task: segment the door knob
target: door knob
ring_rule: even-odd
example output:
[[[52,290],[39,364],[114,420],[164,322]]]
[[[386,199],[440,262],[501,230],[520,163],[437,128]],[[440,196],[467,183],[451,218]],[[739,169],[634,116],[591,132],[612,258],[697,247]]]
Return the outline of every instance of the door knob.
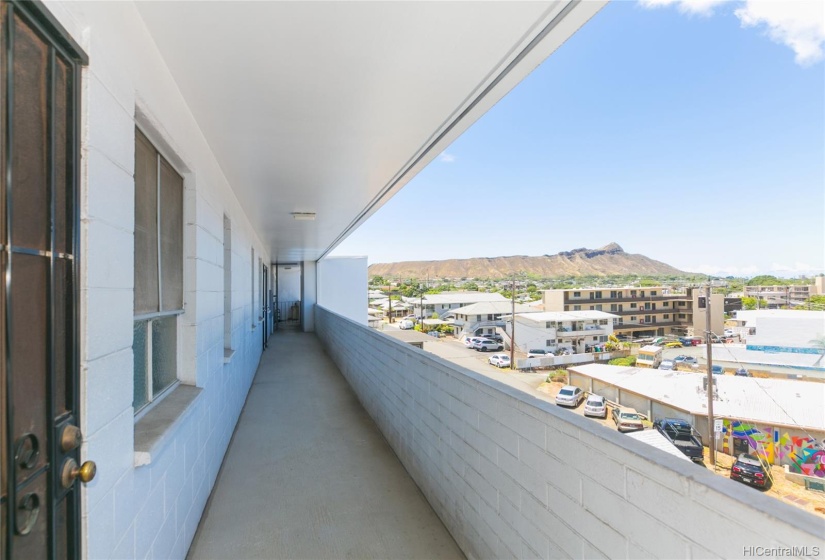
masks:
[[[94,479],[96,472],[96,464],[92,461],[86,461],[79,468],[75,459],[67,458],[63,463],[61,474],[61,483],[65,489],[69,489],[77,478],[83,483],[87,483]]]

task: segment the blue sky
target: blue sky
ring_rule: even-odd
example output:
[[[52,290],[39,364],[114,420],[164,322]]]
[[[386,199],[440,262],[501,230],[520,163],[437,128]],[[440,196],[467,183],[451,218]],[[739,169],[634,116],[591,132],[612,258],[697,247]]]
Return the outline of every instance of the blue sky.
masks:
[[[769,25],[743,26],[745,2],[646,0],[647,6],[627,1],[613,1],[335,250],[334,255],[367,254],[370,262],[551,254],[579,247],[597,248],[615,240],[628,252],[643,254],[685,270],[715,274],[753,275],[766,272],[785,276],[824,271],[825,259],[825,66],[809,40],[807,46]]]

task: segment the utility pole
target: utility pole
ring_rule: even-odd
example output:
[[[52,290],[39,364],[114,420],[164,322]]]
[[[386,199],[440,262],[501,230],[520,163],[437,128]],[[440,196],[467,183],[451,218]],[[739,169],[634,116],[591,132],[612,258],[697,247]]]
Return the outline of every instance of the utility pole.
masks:
[[[510,358],[511,365],[510,368],[511,370],[515,369],[514,357],[515,339],[515,274],[512,281],[511,306],[511,326],[510,341],[511,345]]]
[[[423,298],[424,293],[424,289],[420,289],[420,314],[421,328],[421,332],[423,333],[425,332],[424,319]]]
[[[389,323],[393,323],[392,306],[392,283],[391,279],[388,279],[388,289],[389,315]]]
[[[714,390],[712,368],[711,314],[711,288],[709,282],[706,288],[706,300],[705,304],[706,322],[706,332],[707,372],[708,424],[709,456],[712,466],[716,466],[715,447],[714,417],[713,410]]]

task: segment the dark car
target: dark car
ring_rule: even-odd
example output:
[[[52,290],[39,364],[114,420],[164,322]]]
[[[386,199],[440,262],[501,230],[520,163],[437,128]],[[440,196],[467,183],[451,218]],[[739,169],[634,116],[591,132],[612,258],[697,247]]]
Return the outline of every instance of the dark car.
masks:
[[[703,460],[703,454],[704,448],[700,436],[690,423],[678,418],[665,418],[657,421],[654,424],[655,429],[660,433],[678,449],[693,461],[701,463]]]
[[[759,458],[753,455],[744,453],[739,455],[731,470],[730,478],[749,485],[760,488],[769,488],[771,484],[769,475]]]
[[[712,368],[712,374],[717,375],[722,375],[724,374],[724,370],[722,366],[717,365],[713,365]]]
[[[753,376],[747,369],[743,368],[740,368],[735,371],[735,375],[738,376],[752,377]]]

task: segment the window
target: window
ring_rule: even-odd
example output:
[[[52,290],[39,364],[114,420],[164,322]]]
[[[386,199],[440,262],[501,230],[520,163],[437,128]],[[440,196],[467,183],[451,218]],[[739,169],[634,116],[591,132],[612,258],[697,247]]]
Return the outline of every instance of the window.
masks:
[[[666,320],[670,318],[670,315],[668,314],[664,314],[663,318]]]
[[[663,305],[663,307],[669,307],[670,302],[664,302]]]
[[[552,346],[554,341],[551,339],[547,339],[546,342],[545,346],[548,347]]]
[[[599,342],[607,342],[608,340],[608,336],[606,335],[604,335],[599,337]]]
[[[256,319],[255,290],[255,254],[254,247],[251,248],[250,273],[251,290],[250,293],[250,303],[251,307],[250,312],[251,326],[253,330],[256,325],[255,317]],[[388,297],[391,301],[391,296]]]
[[[602,306],[601,304],[597,304],[595,307],[596,310],[601,311],[602,311]]]
[[[645,297],[645,292],[643,289],[640,293],[640,297]]]
[[[223,255],[224,283],[224,348],[228,350],[232,349],[231,332],[232,323],[231,318],[231,299],[232,287],[231,282],[232,278],[231,271],[231,220],[224,214],[223,221],[223,246],[224,250]]]
[[[140,131],[135,128],[135,193],[134,312],[135,318],[133,335],[134,377],[133,407],[137,413],[177,382],[177,320],[183,309],[183,179]]]
[[[616,304],[611,304],[610,309],[611,312],[614,312],[618,310],[618,305]]]
[[[650,295],[652,296],[656,296],[657,295],[657,291],[653,290],[655,291],[651,291]]]
[[[581,306],[579,305],[574,305],[573,308],[574,311],[579,311],[581,310]]]
[[[635,316],[631,316],[630,319],[632,321],[634,321],[638,318]]]
[[[595,298],[597,299],[601,299],[602,297],[602,293],[601,291],[597,291],[596,293],[595,291]]]
[[[608,320],[606,319],[602,319],[598,321],[599,326],[600,325],[606,325],[608,324]]]
[[[678,317],[679,319],[683,319],[685,318],[685,314],[679,314]]]
[[[595,310],[595,308],[592,304],[590,307],[589,305],[589,310]]]
[[[633,309],[637,308],[637,304],[635,303],[630,303],[630,308]]]

